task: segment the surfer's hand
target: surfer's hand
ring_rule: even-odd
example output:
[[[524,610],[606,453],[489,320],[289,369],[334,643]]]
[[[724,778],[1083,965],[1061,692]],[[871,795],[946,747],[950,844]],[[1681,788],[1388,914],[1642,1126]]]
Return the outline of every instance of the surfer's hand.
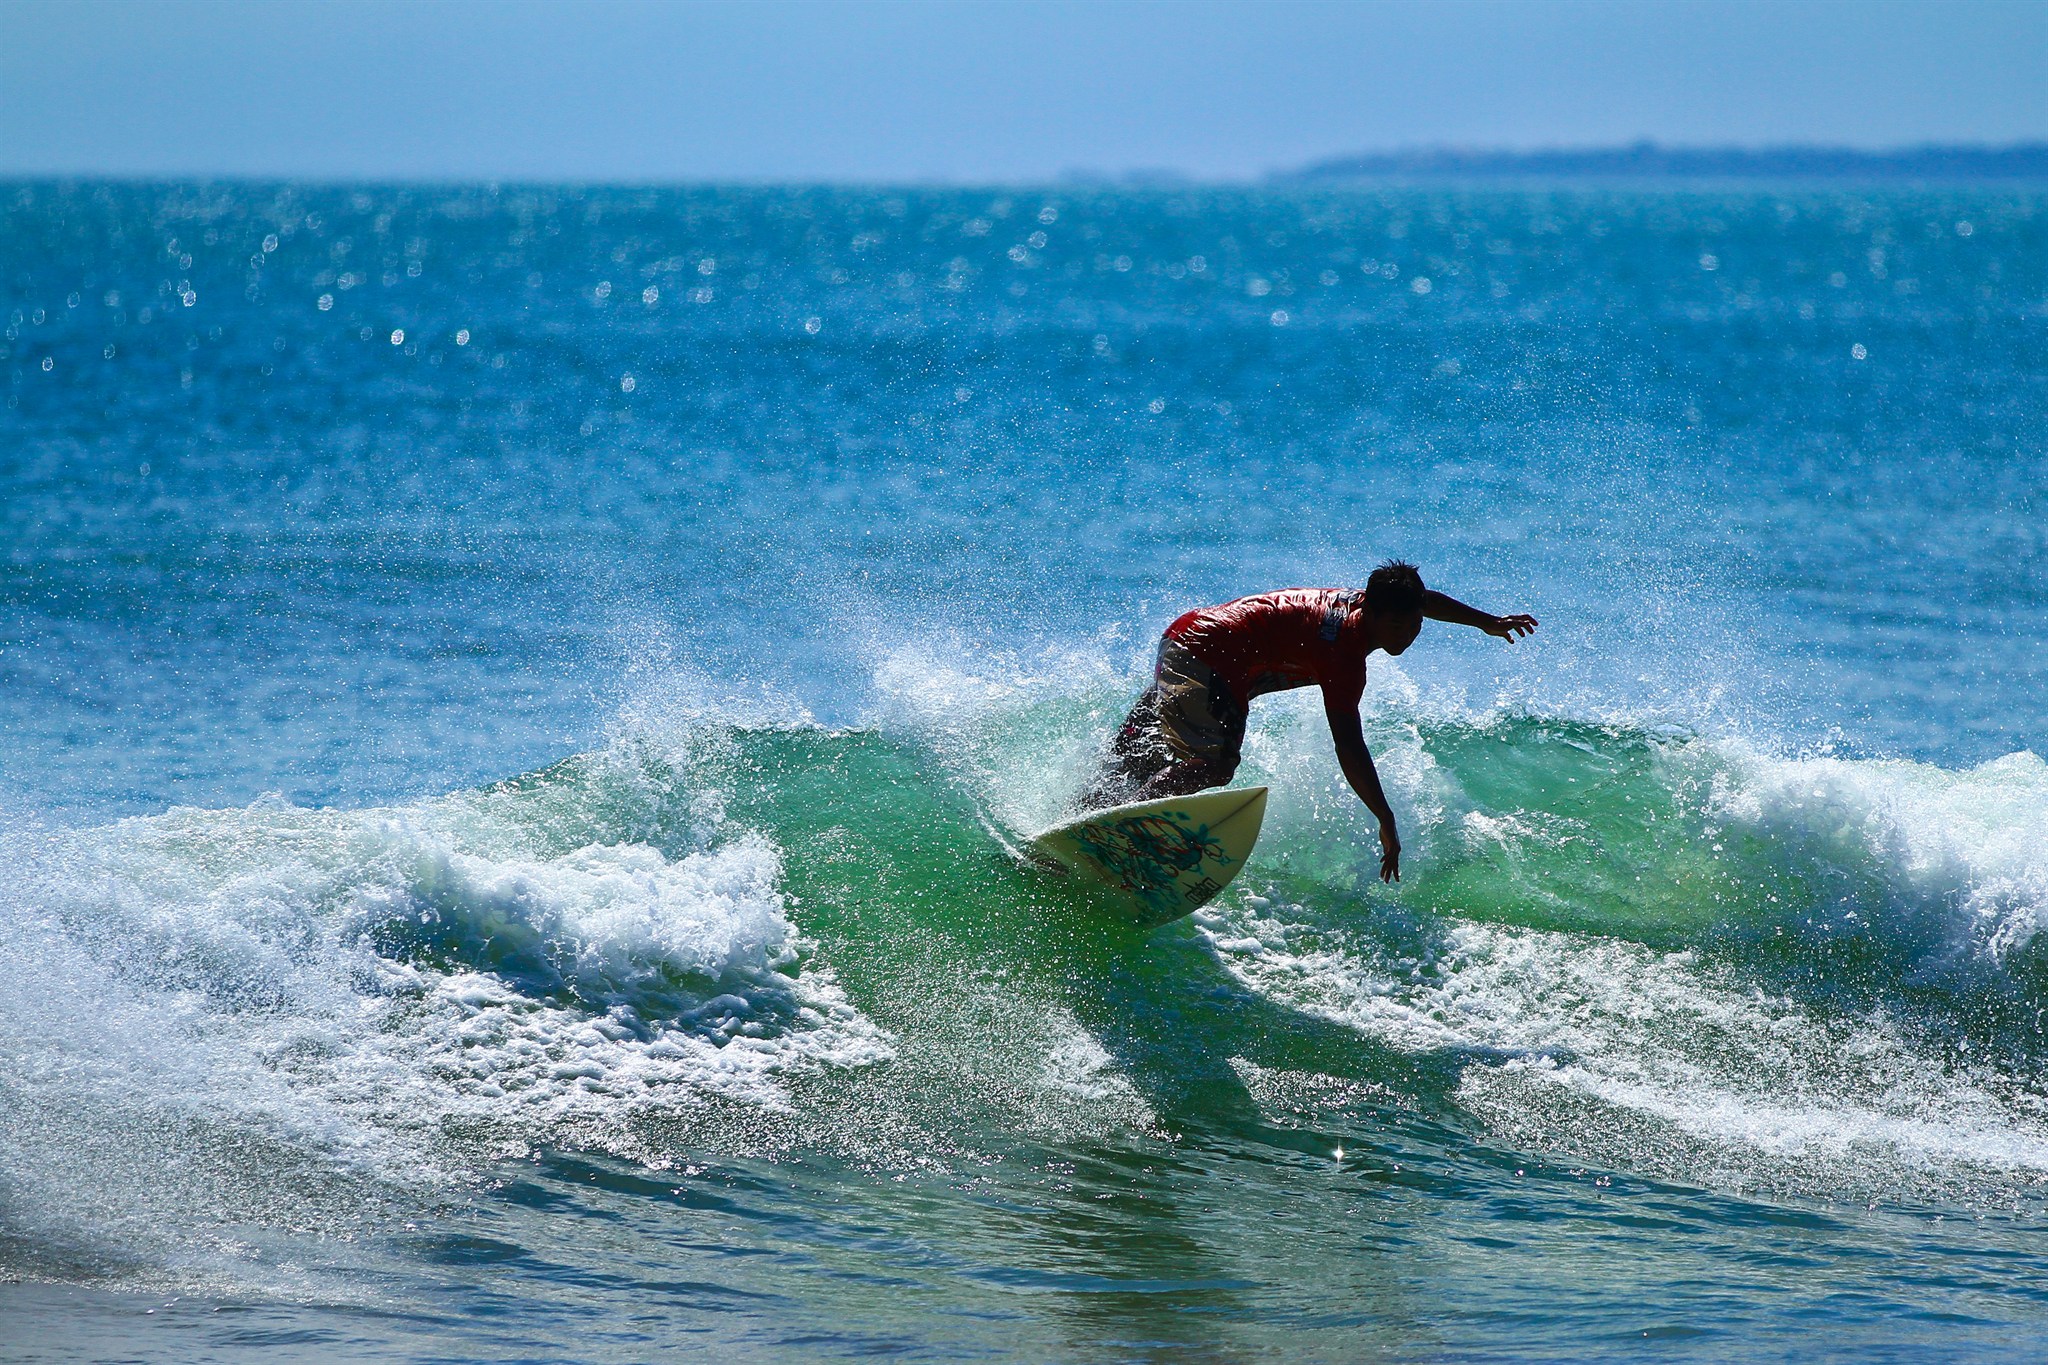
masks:
[[[1392,822],[1386,822],[1381,824],[1380,835],[1383,849],[1380,867],[1380,872],[1383,882],[1390,883],[1399,881],[1399,863],[1401,844]]]
[[[1539,623],[1533,616],[1523,613],[1497,617],[1481,628],[1488,634],[1512,643],[1517,638],[1534,632]]]

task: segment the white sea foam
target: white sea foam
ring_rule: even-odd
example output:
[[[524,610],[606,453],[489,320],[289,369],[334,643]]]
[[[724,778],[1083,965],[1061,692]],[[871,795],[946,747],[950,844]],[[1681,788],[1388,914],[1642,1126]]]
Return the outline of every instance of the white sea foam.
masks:
[[[1469,1057],[1458,1096],[1511,1141],[1557,1145],[1616,1164],[1823,1190],[1941,1185],[1972,1171],[1999,1173],[2026,1186],[2048,1178],[2048,1100],[1937,1016],[1930,1029],[1876,1003],[1823,1002],[1737,969],[1737,960],[1609,937],[1467,921],[1450,902],[1402,948],[1324,928],[1332,921],[1247,895],[1199,916],[1200,930],[1232,972],[1253,988],[1412,1052],[1447,1050]],[[1821,941],[1854,932],[1919,987],[2032,992],[2038,979],[2007,972],[2032,955],[2048,909],[2048,764],[2026,752],[1960,771],[1901,761],[1774,756],[1736,739],[1666,737],[1653,747],[1652,771],[1671,792],[1696,792],[1696,856],[1721,863],[1727,895],[1709,908],[1727,928],[1768,921]],[[1548,851],[1636,836],[1592,813],[1472,809],[1448,771],[1416,768],[1438,799],[1410,843]],[[1744,899],[1765,871],[1806,897],[1797,907]],[[1542,892],[1542,873],[1524,871],[1495,891]],[[1647,937],[1669,936],[1668,924],[1645,923]],[[1556,909],[1532,899],[1532,916]]]
[[[1152,1122],[1152,1116],[1128,1078],[1122,1074],[1111,1054],[1073,1019],[1069,1011],[1057,1011],[1045,1021],[1059,1032],[1045,1053],[1041,1078],[1047,1088],[1084,1101],[1113,1101],[1135,1111],[1134,1123]]]
[[[1467,1059],[1457,1096],[1506,1139],[1638,1169],[1781,1180],[1822,1191],[1942,1179],[1958,1167],[2007,1174],[2028,1183],[2048,1178],[2048,1103],[1990,1066],[1942,1060],[1882,1011],[1841,1019],[1750,984],[1688,952],[1663,952],[1610,938],[1455,922],[1422,957],[1390,961],[1359,942],[1290,924],[1288,908],[1254,900],[1246,908],[1200,911],[1198,927],[1231,973],[1261,994],[1347,1025],[1404,1052],[1449,1052]]]
[[[1768,838],[1813,869],[1867,871],[1885,892],[1885,903],[1865,910],[1892,918],[1894,930],[1924,937],[1929,968],[2005,963],[2029,949],[2048,922],[2048,764],[2031,752],[2017,752],[1963,771],[1904,761],[1771,757],[1742,745],[1722,744],[1717,749],[1725,768],[1716,778],[1708,811]]]
[[[471,794],[398,810],[312,811],[269,800],[239,811],[178,810],[97,829],[15,838],[4,852],[14,880],[0,904],[0,1069],[15,1100],[0,1121],[0,1177],[60,1226],[146,1225],[152,1202],[192,1185],[186,1218],[309,1221],[314,1187],[454,1177],[485,1151],[450,1145],[451,1123],[514,1142],[551,1140],[564,1122],[612,1127],[637,1113],[683,1111],[712,1102],[785,1109],[790,1078],[815,1069],[865,1065],[890,1055],[890,1039],[849,1005],[828,971],[809,963],[779,888],[780,855],[762,835],[724,826],[699,848],[670,855],[645,844],[588,844],[555,852],[512,812],[520,794]],[[315,1174],[279,1181],[276,1167],[309,1163]]]

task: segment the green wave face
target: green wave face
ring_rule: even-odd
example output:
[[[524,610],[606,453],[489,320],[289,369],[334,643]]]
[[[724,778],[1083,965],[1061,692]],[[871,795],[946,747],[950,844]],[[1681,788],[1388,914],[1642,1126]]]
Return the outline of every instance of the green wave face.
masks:
[[[967,1133],[1068,1122],[1043,1060],[1066,1046],[1087,1057],[1114,1122],[1177,1123],[1255,1111],[1243,1067],[1348,1077],[1457,1122],[1526,1137],[1527,1116],[1488,1091],[1541,1075],[1581,1110],[1566,1128],[1582,1146],[1629,1114],[1631,1162],[1653,1166],[1701,1141],[1802,1188],[1872,1179],[1856,1161],[1784,1161],[1781,1114],[1759,1136],[1727,1116],[1763,1102],[1763,1075],[1790,1076],[1809,1112],[1871,1135],[1851,1145],[1915,1167],[1974,1163],[1995,1148],[2028,1169],[2043,1158],[2019,1081],[2036,1053],[2038,858],[2019,836],[2048,812],[2048,779],[2030,754],[1960,773],[1904,763],[1772,758],[1745,745],[1676,732],[1528,717],[1446,720],[1380,716],[1373,738],[1409,826],[1409,873],[1397,889],[1378,886],[1371,824],[1338,783],[1313,717],[1279,708],[1255,734],[1241,780],[1275,787],[1265,834],[1241,882],[1189,923],[1143,935],[1088,889],[1018,867],[1003,844],[1030,831],[1017,814],[1053,804],[1023,736],[1073,736],[1074,708],[1063,702],[1010,710],[943,733],[734,731],[691,761],[689,781],[725,792],[725,817],[764,834],[782,851],[792,918],[862,1012],[896,1040],[887,1108],[956,1132],[961,1076],[992,1110]],[[1891,1122],[1909,1107],[1960,1104],[1949,1081],[1997,1114],[1986,1132],[1930,1154]],[[1838,1063],[1843,1048],[1877,1059],[1861,1070]]]
[[[1820,1196],[2007,1202],[2048,1175],[2048,1126],[2033,1092],[2042,993],[2036,946],[2048,773],[2027,753],[1968,771],[1767,753],[1700,735],[1532,716],[1434,717],[1382,710],[1368,731],[1407,831],[1405,881],[1379,886],[1373,829],[1337,778],[1317,716],[1282,704],[1259,718],[1241,779],[1273,788],[1264,835],[1245,872],[1212,906],[1154,932],[1131,927],[1114,895],[1028,868],[1011,853],[1072,791],[1107,703],[1068,698],[994,706],[944,726],[892,720],[861,730],[702,721],[642,729],[526,777],[401,808],[182,810],[52,837],[25,864],[42,912],[6,951],[11,979],[42,983],[8,1003],[23,1047],[90,1009],[102,1026],[9,1129],[59,1219],[76,1189],[118,1206],[126,1189],[176,1195],[150,1144],[175,1146],[228,1215],[340,1231],[518,1151],[582,1149],[658,1169],[694,1159],[826,1160],[946,1182],[1034,1151],[1020,1171],[1082,1151],[1148,1161],[1194,1147],[1315,1155],[1381,1131],[1435,1193],[1456,1195],[1468,1161],[1515,1164],[1526,1152],[1692,1183]],[[192,1092],[223,1096],[236,1121],[164,1134],[164,1105]],[[38,1148],[37,1132],[101,1134],[85,1168],[76,1142]],[[124,1236],[154,1237],[140,1209]]]

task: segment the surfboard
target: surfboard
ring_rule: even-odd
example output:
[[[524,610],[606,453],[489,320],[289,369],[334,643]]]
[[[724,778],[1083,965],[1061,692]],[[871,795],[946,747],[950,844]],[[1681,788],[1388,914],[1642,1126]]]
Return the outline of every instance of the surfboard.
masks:
[[[1116,888],[1129,900],[1134,917],[1151,926],[1182,917],[1217,896],[1241,870],[1261,831],[1268,793],[1267,787],[1207,791],[1190,796],[1129,804],[1091,812],[1040,833],[1027,846],[1034,857]]]

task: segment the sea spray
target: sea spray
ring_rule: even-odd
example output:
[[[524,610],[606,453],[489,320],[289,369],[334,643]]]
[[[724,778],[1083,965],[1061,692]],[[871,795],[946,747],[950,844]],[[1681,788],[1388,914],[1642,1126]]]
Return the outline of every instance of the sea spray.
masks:
[[[56,1211],[100,1200],[124,1207],[195,1161],[232,1184],[236,1165],[211,1138],[162,1136],[179,1130],[243,1132],[291,1163],[333,1164],[344,1183],[456,1179],[509,1140],[517,1147],[584,1124],[598,1138],[640,1108],[672,1113],[713,1102],[786,1109],[788,1076],[809,1068],[867,1066],[890,1056],[889,1039],[847,1003],[788,920],[776,848],[759,834],[727,827],[705,847],[669,853],[630,841],[533,852],[532,784],[384,810],[320,811],[266,799],[240,811],[179,810],[15,843],[4,980],[8,1068],[30,1102],[14,1111],[8,1178]],[[43,1129],[121,1146],[104,1181],[48,1155]],[[578,784],[559,775],[538,786],[558,792],[569,824],[608,808],[602,776]],[[249,1174],[271,1219],[292,1196],[269,1183],[268,1168]],[[123,1132],[159,1134],[157,1151],[126,1149]],[[702,817],[705,805],[685,792],[675,802]],[[247,1201],[210,1195],[200,1202],[239,1208]]]

